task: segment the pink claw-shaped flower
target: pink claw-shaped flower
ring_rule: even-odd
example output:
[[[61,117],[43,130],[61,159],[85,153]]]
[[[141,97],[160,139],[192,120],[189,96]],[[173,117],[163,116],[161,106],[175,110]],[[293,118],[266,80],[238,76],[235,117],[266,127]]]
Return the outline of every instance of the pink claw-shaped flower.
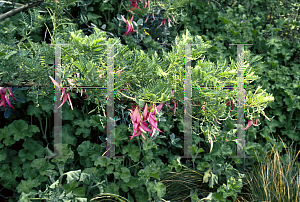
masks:
[[[9,87],[7,87],[7,91],[4,87],[0,87],[0,97],[1,95],[0,106],[6,107],[5,106],[5,100],[11,108],[16,109],[11,105],[9,97],[12,96],[12,98],[16,101],[17,101],[14,97],[12,93],[12,89]],[[5,94],[8,92],[8,95]]]
[[[231,105],[231,109],[230,112],[233,110],[235,105],[234,105],[232,100],[229,101],[225,104],[228,105],[230,104]]]
[[[127,25],[126,28],[127,30],[125,34],[122,35],[128,35],[129,33],[133,34],[132,33],[137,31],[138,30],[134,30],[132,23],[134,14],[129,21],[128,19],[127,21],[121,14],[121,16],[123,20],[126,24]]]
[[[248,120],[248,123],[245,129],[244,130],[244,131],[248,129],[252,124],[252,121]]]
[[[66,88],[61,88],[61,86],[50,76],[49,76],[54,85],[60,89],[61,90],[62,90],[61,101],[63,98],[63,102],[62,103],[57,109],[61,107],[66,101],[68,99],[71,106],[72,111],[73,109],[72,103],[70,98],[69,93],[66,93]]]
[[[134,7],[132,8],[128,11],[132,11],[136,9],[137,7],[140,11],[141,10],[138,6],[138,0],[134,1],[136,0],[129,0],[131,3],[130,7]]]

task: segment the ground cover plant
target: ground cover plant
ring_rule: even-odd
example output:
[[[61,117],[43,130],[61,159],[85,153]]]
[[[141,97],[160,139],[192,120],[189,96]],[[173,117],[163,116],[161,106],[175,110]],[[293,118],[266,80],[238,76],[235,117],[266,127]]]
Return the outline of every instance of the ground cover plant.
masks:
[[[297,62],[297,52],[294,51],[293,46],[295,48],[297,47],[297,43],[295,43],[296,33],[299,25],[297,24],[297,20],[293,21],[288,25],[290,28],[295,27],[292,29],[293,37],[289,38],[289,35],[279,35],[282,36],[281,41],[276,38],[276,34],[281,29],[281,25],[285,26],[284,31],[282,31],[282,34],[285,33],[287,27],[287,22],[280,18],[280,15],[286,13],[286,9],[282,11],[275,10],[274,13],[268,11],[268,9],[260,9],[258,13],[257,10],[259,6],[272,5],[268,7],[270,9],[275,8],[278,9],[281,2],[272,1],[271,3],[266,1],[256,1],[248,7],[233,1],[228,3],[228,15],[224,16],[224,13],[218,12],[218,9],[223,10],[223,7],[218,4],[216,4],[214,2],[210,2],[210,4],[204,3],[204,2],[199,3],[192,0],[189,5],[191,9],[189,12],[183,14],[188,14],[188,16],[181,16],[180,19],[176,19],[176,21],[183,23],[180,26],[184,26],[186,29],[188,27],[191,30],[193,36],[199,35],[195,33],[199,33],[200,30],[200,36],[203,36],[204,39],[212,38],[216,38],[216,36],[219,36],[220,42],[215,41],[212,47],[211,46],[206,58],[210,58],[212,61],[218,61],[220,58],[229,58],[227,51],[224,51],[226,46],[225,44],[237,43],[246,41],[246,43],[251,43],[251,41],[260,41],[255,47],[253,46],[254,49],[252,49],[251,54],[256,51],[269,50],[268,47],[275,47],[271,49],[273,52],[269,54],[267,51],[263,56],[269,55],[269,58],[267,56],[265,61],[268,61],[265,64],[260,64],[260,68],[255,68],[256,72],[261,75],[263,79],[259,80],[259,83],[254,82],[250,83],[253,85],[244,87],[247,89],[247,92],[252,90],[254,93],[259,85],[263,86],[263,89],[267,89],[269,93],[274,93],[271,89],[279,88],[282,89],[284,86],[284,93],[280,93],[275,91],[278,95],[274,97],[278,99],[278,102],[275,101],[277,103],[276,106],[283,106],[280,109],[276,107],[277,112],[275,113],[271,109],[269,113],[267,107],[266,110],[267,117],[272,117],[272,115],[278,116],[276,114],[282,114],[282,111],[285,111],[284,103],[281,101],[280,97],[284,97],[284,94],[290,95],[291,99],[293,102],[289,102],[289,98],[284,98],[285,101],[290,106],[287,109],[294,109],[285,115],[281,115],[281,118],[274,122],[274,119],[268,120],[265,122],[264,119],[260,119],[262,125],[260,127],[263,127],[263,130],[258,131],[256,127],[250,127],[246,130],[246,134],[250,135],[248,140],[246,140],[246,152],[248,155],[254,154],[254,150],[257,149],[257,143],[253,144],[252,141],[258,141],[262,147],[265,147],[266,142],[274,143],[277,138],[271,137],[270,132],[274,131],[275,127],[279,128],[280,126],[278,122],[284,122],[284,127],[288,127],[286,132],[287,136],[285,136],[283,138],[285,142],[289,142],[290,139],[297,138],[294,134],[296,132],[296,127],[286,126],[291,123],[290,121],[286,124],[284,117],[290,117],[290,120],[292,120],[292,115],[297,113],[294,113],[296,109],[295,108],[297,101],[296,99],[292,99],[292,97],[296,97],[291,93],[291,90],[285,89],[289,87],[287,85],[283,85],[277,82],[283,81],[285,78],[288,84],[294,86],[297,86],[297,81],[290,82],[288,76],[285,76],[284,79],[278,79],[275,82],[268,82],[274,85],[266,88],[269,84],[267,84],[267,78],[266,75],[262,75],[267,72],[267,68],[271,67],[272,65],[279,66],[280,65],[281,68],[277,68],[277,72],[282,74],[282,68],[285,69],[287,68],[280,64],[285,64],[285,66],[292,63],[291,61]],[[40,96],[33,99],[30,105],[33,105],[30,107],[31,112],[27,113],[33,117],[34,121],[37,120],[35,125],[40,125],[41,131],[45,131],[41,133],[46,134],[47,129],[51,135],[51,127],[42,128],[43,124],[47,126],[47,122],[44,121],[48,119],[43,118],[49,116],[49,114],[52,113],[51,110],[53,111],[53,107],[47,99],[52,99],[50,95],[45,96],[45,99],[42,98],[44,94],[49,91],[44,90],[44,92],[39,90],[31,91],[30,93],[31,96]],[[128,43],[130,49],[137,48],[140,49],[143,48],[143,45],[148,44],[154,45],[155,43],[152,42],[157,33],[157,37],[161,32],[158,30],[151,28],[152,30],[144,29],[143,32],[136,33],[131,37],[130,36],[125,36],[121,39]],[[173,135],[180,138],[180,132],[183,133],[183,125],[179,123],[183,123],[182,119],[178,119],[178,116],[174,117],[179,120],[172,121],[168,117],[164,117],[164,114],[161,114],[161,119],[160,116],[157,116],[160,123],[158,123],[158,128],[168,134],[169,134],[170,143],[172,143],[171,129],[176,133]],[[74,106],[79,106],[84,104],[85,107],[79,113],[73,113],[68,111],[68,108],[71,108],[68,105],[67,108],[64,106],[64,110],[69,116],[64,116],[71,121],[73,118],[80,113],[84,114],[99,106],[97,102],[94,106],[89,107],[94,102],[92,94],[90,91],[88,96],[90,99],[87,103],[74,97],[72,98],[72,94],[70,94]],[[75,135],[68,135],[67,139],[72,140],[72,144],[73,146],[72,151],[76,151],[75,149],[80,141],[80,143],[85,141],[84,139],[87,138],[89,134],[93,134],[93,139],[90,140],[90,142],[96,142],[99,141],[98,137],[100,128],[103,130],[102,133],[105,133],[103,131],[106,130],[98,126],[97,134],[93,134],[91,128],[95,128],[93,126],[90,126],[90,129],[84,120],[84,125],[81,125],[78,131],[85,131],[81,133],[83,138],[80,140],[77,143],[74,138],[71,137]],[[6,162],[3,163],[9,165],[3,168],[7,168],[6,173],[14,173],[13,177],[7,177],[7,181],[13,182],[11,179],[15,179],[14,176],[18,176],[17,179],[20,182],[20,169],[15,165],[19,163],[10,164]],[[14,57],[14,52],[11,51],[10,54],[3,56],[6,58],[5,63],[8,61],[10,64],[4,63],[2,64],[4,68],[5,66],[14,66],[13,61],[24,61],[24,64],[23,68],[28,68],[28,65],[32,65],[32,62],[26,62],[31,60],[26,61],[21,59],[17,60],[12,58]],[[134,131],[128,127],[130,123],[130,113],[125,113],[127,116],[126,121],[125,118],[126,116],[122,116],[123,114],[121,109],[123,109],[124,105],[117,110],[120,112],[119,115],[122,116],[122,123],[127,123],[126,126],[122,125],[122,129],[119,130],[125,130],[129,128],[126,138],[132,135]],[[209,161],[205,164],[206,166],[205,169],[200,170],[204,176],[205,172],[208,175],[214,176],[218,172],[218,166]],[[67,164],[65,170],[71,171],[71,170],[77,171],[81,165],[83,171],[87,164],[84,163],[80,158],[73,158],[80,162],[80,166],[75,166],[76,163],[73,164],[73,166],[68,166]],[[256,32],[260,32],[259,26],[265,26],[265,30],[263,33],[267,33],[268,31],[272,31],[274,35],[269,38],[266,35],[260,36],[259,34],[255,34]],[[127,197],[126,194],[118,193],[124,196],[126,196],[129,201],[131,198],[135,198],[136,193],[135,190],[128,188]],[[228,141],[232,140],[232,135],[231,138],[224,138],[224,133],[220,135],[216,135],[216,141],[220,141],[220,143],[226,143],[226,139]],[[227,124],[224,124],[224,121],[221,129],[226,131],[233,128],[234,124],[231,120]],[[169,103],[174,105],[173,109],[176,109],[175,103],[178,104],[177,110],[177,115],[183,113],[183,106],[180,106],[180,102],[175,102]],[[182,149],[172,146],[173,144],[170,144],[169,147],[172,150],[172,155],[179,153]],[[260,155],[256,156],[255,161],[262,162],[262,153],[267,151],[261,149],[258,145]],[[116,180],[115,176],[112,175],[108,177],[107,182],[117,181],[117,183],[120,181]],[[202,108],[205,102],[209,103],[210,100],[206,100],[198,107],[200,109],[196,111],[204,112]],[[297,80],[297,68],[292,68],[292,71],[295,71],[296,73],[289,73],[295,76],[293,80]],[[214,149],[219,149],[217,142],[213,142],[212,154],[214,152]],[[125,30],[121,33],[126,33],[126,30],[130,27],[130,22],[127,29],[121,28],[123,25],[115,26],[118,27],[118,33],[120,31],[119,28]],[[192,163],[187,163],[189,167],[193,167],[195,163],[197,165],[197,163],[202,163],[197,160]],[[21,106],[18,102],[14,102],[14,100],[11,100],[13,107],[16,103],[17,109]],[[145,160],[140,162],[137,167],[144,168]],[[236,160],[229,163],[236,167],[236,163],[240,163],[242,161]],[[169,37],[166,34],[164,37],[160,37],[161,40],[162,38],[169,39],[167,42],[171,42],[172,37]],[[11,75],[3,77],[6,84],[10,81],[7,78],[11,78]],[[223,106],[227,106],[228,111],[230,111],[230,106],[224,104],[229,102],[230,100],[223,101]],[[233,59],[236,58],[236,52],[232,51],[229,51]],[[46,84],[51,84],[51,80],[39,79]],[[157,23],[157,27],[161,24],[163,25],[163,19],[160,19],[160,22],[158,20],[153,24]],[[279,144],[275,144],[275,150],[279,150],[283,146]],[[120,20],[116,23],[118,25],[119,22],[123,22],[122,15],[120,17],[115,17],[115,19]],[[203,140],[209,141],[205,135],[200,136],[199,137],[201,143],[201,138]],[[223,189],[218,186],[211,190],[212,193],[216,193],[217,189]],[[43,75],[51,74],[51,71],[45,72],[42,74],[39,72],[35,74]],[[97,154],[98,156],[107,150],[105,147],[101,147],[101,153]],[[201,19],[201,26],[196,26],[197,19]],[[247,159],[246,165],[250,165],[253,164],[253,161]],[[8,157],[8,159],[15,160],[14,163],[19,161],[12,157],[14,154]],[[167,33],[166,27],[161,26],[160,28],[164,31],[164,34]],[[215,12],[215,15],[207,17],[208,13]],[[142,149],[144,144],[144,139],[137,138],[138,141],[142,140]],[[219,159],[215,159],[215,163],[217,162],[223,164],[223,161],[221,161]],[[12,123],[13,119],[5,123],[7,126]],[[75,132],[65,132],[63,133],[63,138],[67,133],[74,134]],[[224,176],[220,184],[223,182],[226,184],[227,182]],[[255,13],[257,16],[261,16],[259,17],[251,18],[252,14]],[[156,141],[160,140],[163,142],[163,139],[159,138],[161,134],[158,135]],[[38,174],[31,174],[32,179],[34,179]],[[171,15],[169,16],[170,18],[165,18],[164,22],[167,23],[167,19],[172,19]],[[108,26],[108,29],[111,29],[108,32],[116,28],[113,28],[113,26]],[[247,7],[247,15],[244,16],[243,13]],[[217,151],[216,156],[222,156],[222,152],[219,153]],[[193,193],[193,195],[198,195],[200,199],[199,193],[196,194],[196,192],[190,192],[190,194]],[[64,127],[64,130],[67,131],[72,127]],[[282,7],[290,9],[285,5],[285,2],[283,3]],[[287,49],[290,49],[293,54],[286,52]],[[102,140],[104,139],[103,143],[105,144],[105,136],[101,136]],[[271,71],[274,76],[277,74],[274,70]],[[201,148],[195,148],[195,151],[201,151]],[[113,4],[108,3],[106,8],[108,8]],[[141,33],[144,33],[144,40],[142,40]],[[133,15],[127,16],[126,19],[130,19]],[[158,50],[159,56],[163,55],[162,52],[159,52],[160,50]],[[205,126],[200,129],[207,129],[209,126]],[[265,22],[269,22],[269,26],[265,26]],[[41,106],[42,110],[37,110],[39,108],[35,106]],[[11,107],[8,106],[7,110],[5,110],[6,114],[9,114],[6,112]],[[219,106],[210,111],[216,111]],[[80,132],[77,132],[76,137],[79,137]],[[286,43],[282,43],[283,39],[287,40]],[[113,191],[109,192],[116,195],[117,193]],[[127,94],[127,96],[135,96],[133,94]],[[28,161],[32,161],[32,157],[29,157]],[[149,51],[149,56],[151,52],[151,48],[148,48]],[[206,112],[208,112],[209,107],[206,107]],[[101,123],[103,125],[107,124],[104,121]],[[210,147],[210,142],[205,142]],[[170,33],[173,33],[171,29],[174,29],[175,27],[170,29]],[[48,138],[48,141],[52,141],[52,138]],[[122,145],[125,139],[120,141]],[[233,190],[239,190],[239,186]],[[150,193],[158,195],[158,192]],[[212,174],[210,174],[209,170],[212,169]],[[215,24],[216,20],[219,23],[218,25]],[[139,142],[135,142],[135,145],[137,146]],[[214,178],[210,177],[210,180],[213,181]],[[246,25],[253,25],[253,28]],[[192,66],[195,66],[196,63],[192,63]],[[86,82],[88,78],[83,78]],[[183,96],[182,94],[178,96],[182,98]],[[93,193],[95,197],[98,193]],[[206,196],[201,196],[202,198],[207,197],[208,194]],[[131,24],[136,27],[134,22]],[[125,108],[131,109],[132,106]],[[134,10],[138,12],[139,8]],[[37,71],[42,70],[39,67]],[[96,122],[96,116],[93,116]],[[42,140],[45,146],[45,140]],[[16,150],[18,146],[14,145]],[[209,187],[206,187],[206,190],[209,190]],[[197,15],[193,16],[196,11]],[[276,23],[282,24],[278,26]],[[61,34],[64,30],[60,30]],[[78,35],[78,39],[82,36]],[[292,39],[294,42],[292,43],[290,42]],[[40,190],[44,190],[45,187],[42,188]],[[157,189],[149,189],[153,191]],[[274,108],[275,104],[271,105]],[[22,112],[21,108],[18,111]],[[193,123],[196,126],[196,121]],[[212,136],[212,141],[215,138]],[[19,143],[19,145],[22,145],[22,142]],[[174,112],[168,113],[170,115]],[[26,121],[29,123],[30,119]],[[181,61],[184,57],[180,58]],[[173,130],[177,127],[176,131]],[[197,131],[198,134],[201,130]],[[164,143],[167,144],[168,142],[166,141]],[[180,143],[183,145],[182,140]],[[204,141],[200,144],[203,145]],[[169,161],[165,160],[164,163]],[[228,187],[231,182],[229,181]],[[53,27],[55,31],[55,25]],[[274,25],[278,27],[274,28]],[[198,27],[202,27],[199,30]],[[226,30],[225,33],[221,33]],[[85,42],[82,39],[81,42]],[[53,51],[49,51],[52,54]],[[271,74],[269,76],[273,78]],[[131,85],[130,87],[136,87]],[[170,127],[172,124],[174,127]],[[233,149],[234,145],[231,145]],[[149,187],[153,186],[150,184]],[[153,16],[153,21],[155,21]],[[278,59],[279,62],[275,60]],[[7,140],[12,138],[7,138]],[[233,191],[233,193],[238,191]],[[216,8],[219,5],[220,7]],[[157,18],[157,15],[154,16]],[[194,21],[191,21],[192,18]],[[139,48],[139,45],[142,46]],[[21,51],[18,54],[21,54]],[[74,127],[74,124],[71,124]],[[89,129],[91,132],[88,132]],[[36,138],[37,141],[39,138]],[[51,144],[48,145],[51,147]],[[162,158],[162,155],[159,156]],[[26,167],[23,168],[26,170]],[[288,12],[292,14],[292,12]],[[232,30],[232,26],[234,29]],[[219,31],[223,29],[223,31]],[[19,99],[15,97],[17,100]],[[212,103],[209,104],[214,105]],[[85,119],[87,116],[85,115]],[[52,120],[49,118],[48,120]],[[18,124],[22,124],[18,122]],[[195,127],[195,131],[197,127]],[[31,134],[31,132],[27,134]],[[223,200],[223,198],[219,200]],[[152,14],[148,15],[151,16]],[[283,55],[284,57],[280,56]],[[219,175],[216,176],[220,177]],[[219,3],[222,4],[222,2]],[[265,10],[266,12],[263,12]],[[268,46],[265,45],[268,44]],[[246,88],[249,87],[249,89]],[[166,121],[163,121],[165,119]],[[214,119],[211,119],[213,121]],[[163,123],[166,122],[166,124]],[[26,151],[23,151],[21,153]],[[133,167],[136,167],[135,165]],[[135,171],[132,171],[134,173]],[[28,176],[28,174],[25,175]]]

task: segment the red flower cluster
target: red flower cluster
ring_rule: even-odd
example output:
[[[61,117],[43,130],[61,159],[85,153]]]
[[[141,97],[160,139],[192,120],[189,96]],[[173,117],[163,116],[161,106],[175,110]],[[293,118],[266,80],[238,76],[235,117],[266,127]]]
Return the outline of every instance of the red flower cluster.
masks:
[[[130,139],[130,140],[134,137],[136,137],[140,135],[147,141],[145,137],[144,137],[142,133],[146,133],[146,131],[151,132],[149,137],[153,136],[156,130],[157,130],[163,133],[162,131],[157,128],[157,121],[155,117],[155,114],[159,112],[161,109],[163,105],[163,103],[160,104],[156,107],[154,103],[153,108],[151,106],[148,110],[147,102],[144,108],[142,117],[142,121],[141,118],[139,110],[139,107],[134,104],[132,109],[131,110],[127,109],[132,112],[131,113],[130,115],[133,125],[134,132]],[[151,127],[151,131],[147,126],[147,123],[144,121],[146,120],[150,123]]]
[[[17,101],[14,97],[12,93],[12,89],[9,87],[8,87],[5,89],[4,87],[0,87],[0,97],[1,95],[0,106],[6,107],[5,106],[5,99],[6,101],[11,108],[15,109],[10,103],[10,98],[9,100],[10,95],[15,101]],[[9,92],[8,93],[8,94],[5,93]]]
[[[66,88],[64,87],[65,88],[61,88],[61,86],[50,76],[49,76],[51,80],[54,84],[54,85],[60,89],[61,91],[62,89],[62,93],[60,101],[62,98],[63,100],[62,104],[56,109],[60,108],[66,101],[68,97],[68,99],[70,104],[73,111],[73,108],[72,103],[70,99],[69,93],[66,93]]]
[[[121,15],[121,16],[123,20],[126,24],[126,28],[127,30],[125,34],[122,35],[128,35],[130,32],[131,34],[135,31],[132,24],[133,17],[134,15],[131,17],[130,22],[129,20],[125,21],[127,20]],[[141,10],[138,5],[138,2],[139,0],[129,0],[131,3],[130,7],[133,7],[127,11],[132,11],[136,9],[137,9]],[[150,12],[150,5],[149,0],[145,1],[141,0],[141,1],[145,3],[143,7],[143,8],[147,8],[148,7]],[[161,24],[159,26],[165,25],[165,20],[167,19],[163,19]],[[171,22],[172,22],[169,18],[168,20],[168,26],[171,27]],[[172,14],[173,21],[176,23],[174,16]],[[147,22],[149,15],[147,15],[145,22]],[[154,20],[155,20],[154,13],[152,15]]]

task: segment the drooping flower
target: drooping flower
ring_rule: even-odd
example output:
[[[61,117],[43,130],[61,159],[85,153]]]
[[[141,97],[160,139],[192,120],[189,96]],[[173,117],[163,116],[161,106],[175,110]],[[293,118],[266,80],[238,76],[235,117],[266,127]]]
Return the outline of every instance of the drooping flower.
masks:
[[[132,112],[131,113],[130,116],[133,124],[133,128],[134,132],[130,139],[130,140],[134,137],[136,137],[140,135],[147,141],[143,134],[141,133],[146,133],[146,131],[152,131],[148,128],[147,127],[147,123],[145,122],[147,115],[147,103],[146,105],[143,114],[143,120],[141,120],[140,112],[139,111],[139,107],[134,105],[132,110],[128,110]],[[134,107],[136,109],[133,111]]]
[[[129,33],[133,34],[132,33],[137,31],[138,30],[134,30],[132,22],[133,20],[133,16],[135,15],[132,16],[130,20],[126,20],[121,14],[121,16],[123,20],[126,24],[126,28],[127,30],[125,34],[122,35],[128,35]]]
[[[75,86],[74,81],[75,83],[74,79],[68,79],[68,83],[71,85],[70,88],[72,93],[72,88],[74,84]]]
[[[142,0],[141,1],[145,3],[143,7],[144,8],[145,8],[149,7],[149,11],[150,11],[150,4],[149,0],[146,1],[148,2],[146,2]]]
[[[66,101],[68,97],[68,99],[70,104],[73,111],[73,108],[72,103],[70,99],[69,93],[66,93],[66,88],[61,88],[61,86],[50,76],[49,76],[51,80],[54,84],[54,85],[60,89],[61,90],[62,90],[61,101],[63,98],[63,100],[62,104],[56,109],[60,108]]]
[[[158,27],[162,27],[160,26],[165,25],[165,19],[163,19],[161,23]],[[168,20],[168,26],[171,27],[171,22],[172,22],[169,18]],[[174,17],[173,16],[173,18],[174,18]]]
[[[130,7],[134,7],[127,11],[132,11],[136,9],[137,7],[140,11],[141,10],[138,6],[138,0],[134,1],[136,0],[129,0],[131,3]]]
[[[173,20],[176,24],[177,22],[175,20],[174,16],[172,15]]]
[[[230,112],[233,110],[235,105],[234,105],[232,100],[229,101],[225,104],[228,105],[230,104],[231,105],[231,109]]]
[[[171,20],[169,18],[168,20],[168,24],[170,28],[171,27],[171,23],[170,25]]]
[[[230,104],[231,105],[231,109],[230,112],[234,109],[235,105],[234,105],[232,100],[229,101],[225,104],[228,105]],[[243,89],[244,91],[244,92],[245,97],[247,93],[245,89]]]
[[[170,109],[171,110],[175,109],[174,110],[174,116],[176,112],[177,102],[176,104],[175,100],[172,99],[172,102],[174,105],[172,109],[167,102],[166,104]]]
[[[245,129],[244,130],[244,131],[248,129],[252,124],[252,121],[248,120],[248,123]]]
[[[157,129],[159,131],[163,133],[164,133],[164,132],[158,129],[157,126],[157,121],[154,115],[160,111],[163,106],[163,103],[160,103],[157,107],[154,105],[155,108],[153,112],[148,113],[147,118],[148,121],[151,125],[151,132],[149,137],[152,137]],[[151,107],[150,110],[151,112]]]
[[[12,93],[12,89],[9,87],[7,87],[7,91],[4,87],[0,87],[0,97],[1,95],[0,106],[6,107],[5,106],[5,100],[11,108],[16,109],[10,104],[10,100],[9,97],[12,96],[12,98],[16,101],[17,101],[14,97]],[[6,94],[8,91],[8,95]]]
[[[160,105],[155,108],[157,109],[150,107],[149,110],[147,104],[144,106],[143,115],[142,114],[143,120],[141,120],[140,114],[138,109],[140,109],[134,104],[132,109],[131,110],[127,109],[132,112],[130,114],[132,122],[134,125],[134,131],[133,136],[131,136],[130,140],[134,137],[136,137],[140,135],[147,141],[145,137],[144,137],[142,133],[146,133],[146,131],[150,132],[150,137],[154,134],[156,130],[158,130],[163,133],[163,132],[158,129],[157,126],[157,122],[155,117],[153,116],[160,111],[163,105],[163,103],[160,104]],[[144,121],[146,120],[150,123],[151,127],[152,130],[151,130],[147,127],[147,123]],[[133,111],[134,109],[134,113]]]
[[[163,19],[162,22],[158,27],[159,27],[165,24],[165,19]]]

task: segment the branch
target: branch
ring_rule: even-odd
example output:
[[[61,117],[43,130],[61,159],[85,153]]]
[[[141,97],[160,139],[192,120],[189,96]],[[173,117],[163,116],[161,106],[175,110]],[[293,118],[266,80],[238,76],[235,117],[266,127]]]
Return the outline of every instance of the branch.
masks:
[[[0,86],[5,87],[34,87],[32,86],[39,87],[44,87],[49,86],[49,84],[47,85],[43,84],[39,84],[32,82],[23,82],[19,84],[16,84],[12,82],[0,82]]]
[[[32,4],[28,4],[15,9],[13,9],[9,11],[4,14],[0,15],[0,22],[11,16],[12,16],[26,9],[39,5],[44,2],[43,0],[39,0],[37,1]]]

